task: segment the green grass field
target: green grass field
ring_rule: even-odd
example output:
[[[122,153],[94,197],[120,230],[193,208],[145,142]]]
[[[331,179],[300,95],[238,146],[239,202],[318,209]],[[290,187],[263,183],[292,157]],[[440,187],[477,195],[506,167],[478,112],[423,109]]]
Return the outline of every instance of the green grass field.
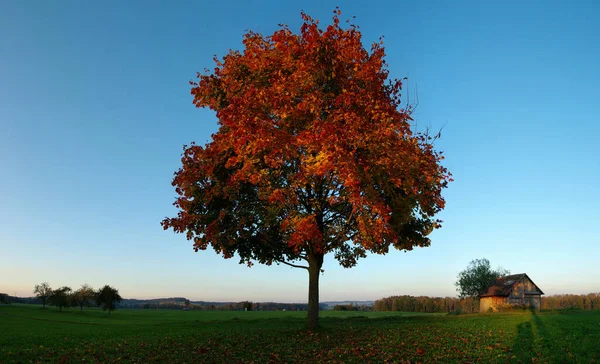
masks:
[[[525,312],[498,314],[457,316],[387,312],[342,312],[326,311],[321,313],[321,329],[313,333],[305,330],[305,312],[268,312],[119,310],[110,314],[101,311],[69,309],[60,313],[56,308],[42,309],[37,305],[0,306],[0,362],[199,362],[203,363],[218,362],[387,362],[474,362],[600,362],[600,311]]]

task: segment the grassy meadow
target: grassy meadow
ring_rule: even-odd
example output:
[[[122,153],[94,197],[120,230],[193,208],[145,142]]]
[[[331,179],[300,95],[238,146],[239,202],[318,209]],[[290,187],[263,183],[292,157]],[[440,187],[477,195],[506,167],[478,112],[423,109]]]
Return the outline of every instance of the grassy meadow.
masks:
[[[33,305],[2,305],[0,309],[0,362],[159,362],[312,362],[316,361],[337,362],[475,362],[600,362],[600,311],[577,311],[526,312],[455,316],[448,315],[388,312],[352,312],[326,311],[321,313],[321,328],[315,332],[305,331],[305,312],[174,311],[160,310],[118,310],[110,314],[96,309],[68,309],[61,312],[54,308],[43,309]]]

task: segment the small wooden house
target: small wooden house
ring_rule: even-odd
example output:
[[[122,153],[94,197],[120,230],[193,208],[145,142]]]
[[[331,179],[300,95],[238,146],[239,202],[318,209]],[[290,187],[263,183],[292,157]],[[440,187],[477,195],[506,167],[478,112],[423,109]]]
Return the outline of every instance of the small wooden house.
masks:
[[[480,312],[487,312],[491,309],[496,312],[500,307],[512,306],[516,305],[532,307],[538,310],[541,308],[541,297],[544,293],[541,290],[526,274],[522,273],[498,278],[487,290],[484,294],[480,295]]]

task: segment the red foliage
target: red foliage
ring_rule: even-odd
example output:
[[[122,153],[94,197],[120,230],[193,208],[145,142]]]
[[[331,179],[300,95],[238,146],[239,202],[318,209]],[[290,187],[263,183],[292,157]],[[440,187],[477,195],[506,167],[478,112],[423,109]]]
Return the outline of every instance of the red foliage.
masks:
[[[161,224],[194,240],[194,248],[204,250],[210,245],[227,259],[237,253],[245,264],[254,261],[267,264],[304,259],[320,268],[323,255],[332,251],[342,266],[351,267],[368,251],[385,254],[391,246],[405,250],[430,245],[428,234],[441,224],[434,217],[445,205],[441,192],[451,179],[449,172],[439,164],[443,157],[433,149],[429,135],[411,132],[411,107],[401,107],[401,80],[388,80],[383,42],[373,43],[370,52],[363,48],[360,31],[353,24],[346,30],[339,26],[339,10],[335,10],[332,24],[322,31],[317,22],[304,13],[300,34],[295,34],[285,25],[268,37],[251,31],[244,35],[243,51],[230,51],[222,60],[215,58],[216,68],[198,76],[198,80],[191,83],[195,106],[214,110],[221,126],[206,146],[193,145],[184,148],[182,167],[175,175],[173,183],[179,196],[174,205],[181,209],[177,217],[165,219]]]

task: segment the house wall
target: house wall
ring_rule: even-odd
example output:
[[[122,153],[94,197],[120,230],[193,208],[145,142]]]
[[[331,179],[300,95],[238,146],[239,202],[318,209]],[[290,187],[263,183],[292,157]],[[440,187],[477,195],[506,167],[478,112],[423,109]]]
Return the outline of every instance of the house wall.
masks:
[[[539,310],[541,307],[541,293],[526,275],[522,280],[518,282],[514,285],[510,295],[508,298],[508,303],[529,306]]]
[[[542,309],[541,308],[541,295],[527,294],[524,299],[524,304],[528,306],[532,307],[538,310]]]
[[[484,313],[488,312],[491,307],[492,311],[497,311],[497,307],[504,305],[508,302],[506,297],[497,296],[493,296],[491,297],[482,297],[480,300],[480,313]]]
[[[510,305],[522,305],[529,306],[540,311],[541,307],[541,295],[531,295],[526,295],[523,297],[503,297],[499,296],[487,297],[482,297],[480,300],[480,313],[484,313],[489,312],[490,307],[494,312],[498,311],[498,308],[503,306]]]
[[[540,295],[541,293],[526,275],[521,281],[515,283],[511,292],[511,298],[514,297],[524,298],[524,294],[533,294]]]

